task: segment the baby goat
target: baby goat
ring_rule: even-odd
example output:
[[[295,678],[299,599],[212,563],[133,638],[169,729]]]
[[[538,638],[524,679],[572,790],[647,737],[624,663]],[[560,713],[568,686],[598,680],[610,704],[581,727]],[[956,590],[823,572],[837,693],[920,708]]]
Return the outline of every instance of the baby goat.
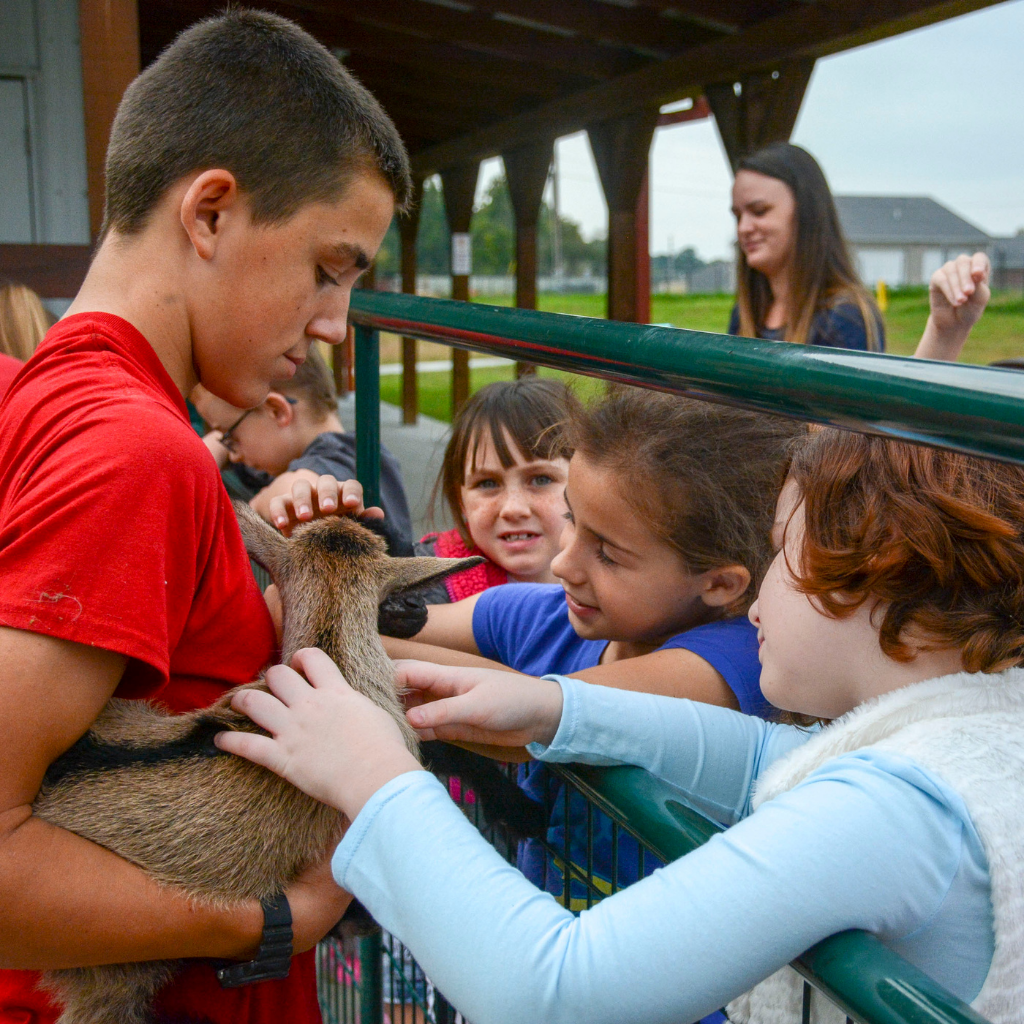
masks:
[[[197,900],[221,904],[268,897],[284,889],[305,868],[326,858],[341,836],[342,819],[336,811],[311,799],[266,769],[219,751],[212,743],[215,733],[227,729],[258,731],[246,717],[230,708],[232,690],[207,709],[174,716],[144,701],[111,699],[85,736],[49,767],[33,810],[42,819],[83,836],[142,868],[161,884],[178,888]],[[298,527],[290,540],[273,530],[245,504],[235,505],[248,552],[269,571],[280,590],[284,612],[283,661],[307,645],[322,648],[337,664],[350,684],[393,715],[413,753],[418,743],[406,720],[394,684],[394,672],[377,633],[378,605],[388,593],[432,582],[478,563],[480,559],[390,558],[380,537],[348,518],[331,518]],[[181,961],[155,961],[45,972],[42,985],[64,1005],[58,1024],[144,1024],[154,995],[173,975]],[[248,686],[265,687],[262,677]]]

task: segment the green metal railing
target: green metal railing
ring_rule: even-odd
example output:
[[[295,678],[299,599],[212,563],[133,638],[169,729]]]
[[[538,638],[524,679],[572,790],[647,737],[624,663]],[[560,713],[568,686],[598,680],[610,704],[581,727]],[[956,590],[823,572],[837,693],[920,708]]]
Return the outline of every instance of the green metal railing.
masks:
[[[381,330],[596,377],[683,394],[845,428],[929,444],[1024,464],[1024,374],[981,367],[741,339],[720,335],[361,290],[353,294],[350,317],[356,325],[357,474],[372,504],[379,496],[379,364],[377,332]],[[850,931],[827,939],[799,957],[792,967],[853,1019],[869,1024],[985,1024],[977,1013],[867,933]],[[674,860],[706,841],[719,828],[683,803],[677,791],[637,768],[576,768],[558,770],[563,779],[661,860]],[[809,1019],[809,988],[805,987],[805,1021]],[[363,1024],[376,1018],[360,1015]]]

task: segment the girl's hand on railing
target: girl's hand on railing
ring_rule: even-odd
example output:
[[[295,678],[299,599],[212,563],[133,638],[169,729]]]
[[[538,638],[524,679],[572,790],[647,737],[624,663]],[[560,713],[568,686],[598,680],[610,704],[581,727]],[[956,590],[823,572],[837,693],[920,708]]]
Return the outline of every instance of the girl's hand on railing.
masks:
[[[517,747],[533,742],[549,745],[557,732],[563,705],[561,686],[554,682],[492,669],[450,667],[415,661],[397,661],[396,666],[396,683],[406,689],[407,719],[423,740],[458,741]]]

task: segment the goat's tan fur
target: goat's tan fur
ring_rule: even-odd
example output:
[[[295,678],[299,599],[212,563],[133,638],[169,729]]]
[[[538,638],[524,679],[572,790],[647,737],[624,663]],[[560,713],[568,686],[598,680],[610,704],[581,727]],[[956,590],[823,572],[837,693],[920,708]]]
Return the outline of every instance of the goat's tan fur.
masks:
[[[161,884],[180,889],[198,901],[224,905],[268,896],[285,888],[305,868],[324,859],[341,837],[342,819],[337,812],[313,800],[272,773],[241,758],[198,752],[163,762],[75,772],[40,790],[33,811],[41,818],[102,845],[145,870]],[[394,715],[411,750],[418,750],[415,735],[407,724],[395,689],[393,669],[377,634],[378,604],[390,592],[427,582],[476,563],[478,559],[393,559],[386,555],[382,540],[350,519],[325,519],[299,528],[286,540],[243,504],[236,505],[247,549],[270,573],[280,590],[284,612],[283,660],[305,646],[320,646],[338,665],[351,685]],[[160,961],[51,971],[43,975],[43,985],[65,1008],[57,1024],[144,1024],[154,995],[172,976],[179,962]],[[252,723],[230,707],[231,690],[208,709],[174,716],[144,701],[111,700],[89,730],[88,739],[120,748],[158,748],[192,735],[198,723],[214,721],[218,728],[256,731]],[[261,676],[251,687],[266,687]]]

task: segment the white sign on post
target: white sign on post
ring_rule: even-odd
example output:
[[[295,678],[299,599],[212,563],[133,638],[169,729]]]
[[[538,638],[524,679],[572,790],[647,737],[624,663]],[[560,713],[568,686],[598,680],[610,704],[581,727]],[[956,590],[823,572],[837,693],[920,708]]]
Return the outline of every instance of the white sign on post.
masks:
[[[472,271],[472,248],[471,235],[467,233],[456,232],[451,234],[451,275],[456,276],[469,276]]]

